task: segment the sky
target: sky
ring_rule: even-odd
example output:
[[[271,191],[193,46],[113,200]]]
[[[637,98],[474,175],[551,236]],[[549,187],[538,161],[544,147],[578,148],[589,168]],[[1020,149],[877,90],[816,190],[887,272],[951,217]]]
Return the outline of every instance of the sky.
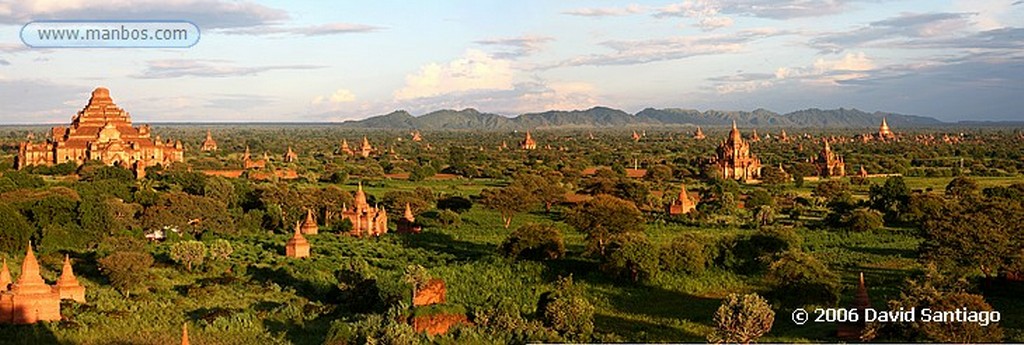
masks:
[[[809,108],[848,108],[928,116],[947,121],[972,120],[1024,120],[1024,0],[704,0],[623,2],[575,0],[557,1],[302,1],[154,0],[140,1],[0,0],[0,123],[65,123],[86,104],[90,92],[97,86],[108,87],[115,102],[140,122],[322,122],[360,119],[404,109],[417,116],[434,110],[471,108],[505,115],[606,106],[634,113],[648,107],[731,110],[767,109],[782,113]],[[29,21],[58,19],[189,20],[202,30],[201,40],[192,48],[85,49],[28,48],[18,34]]]

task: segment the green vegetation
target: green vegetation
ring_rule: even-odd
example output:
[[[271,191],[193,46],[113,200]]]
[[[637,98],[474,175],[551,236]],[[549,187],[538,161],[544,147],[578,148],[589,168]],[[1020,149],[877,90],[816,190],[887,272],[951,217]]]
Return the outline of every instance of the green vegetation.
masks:
[[[800,138],[790,143],[763,141],[752,146],[768,167],[781,163],[790,177],[777,175],[759,185],[708,178],[705,160],[721,133],[708,128],[709,140],[690,140],[688,132],[648,130],[641,142],[633,142],[626,130],[595,131],[593,141],[583,131],[533,132],[541,146],[551,144],[552,150],[497,150],[503,141],[514,147],[521,133],[423,132],[427,144],[395,139],[408,132],[359,132],[319,126],[241,127],[215,130],[222,152],[189,151],[186,164],[150,169],[147,179],[135,180],[128,170],[95,164],[0,171],[0,257],[7,259],[15,278],[28,240],[35,244],[46,281],[56,281],[64,254],[70,255],[79,279],[87,289],[88,304],[64,303],[62,322],[25,326],[0,325],[0,339],[19,339],[14,343],[137,344],[177,343],[182,323],[187,323],[194,343],[277,344],[612,342],[700,342],[704,341],[837,342],[835,324],[794,325],[789,319],[791,308],[806,306],[849,306],[862,271],[873,306],[965,306],[1002,311],[999,327],[942,329],[904,325],[871,329],[874,341],[1024,342],[1021,293],[1024,199],[1022,145],[1010,132],[969,131],[963,143],[923,146],[910,139],[888,143],[845,142],[832,147],[844,155],[850,172],[863,165],[871,173],[904,175],[820,179],[801,162],[814,153],[820,141]],[[392,221],[401,217],[407,202],[424,232],[417,234],[386,234],[378,238],[349,238],[350,224],[339,216],[361,182],[371,205],[384,207]],[[290,144],[300,155],[297,163],[273,161],[269,169],[295,169],[299,179],[257,181],[206,176],[202,170],[237,169],[243,147],[277,156]],[[313,250],[310,259],[285,258],[284,244],[308,210],[314,213],[321,233],[307,236]],[[474,326],[458,326],[445,335],[426,336],[409,325],[408,316],[465,314]],[[447,303],[411,309],[412,289],[432,277],[446,281]],[[342,137],[353,143],[365,133],[377,147],[396,151],[364,158],[335,153]],[[696,212],[670,217],[665,211],[682,184],[700,196]],[[205,134],[205,127],[159,127],[160,135],[198,143]],[[626,163],[636,159],[648,172],[644,178],[627,177]],[[24,132],[6,131],[8,143],[24,137]],[[815,135],[851,135],[842,131],[824,131]],[[161,241],[144,240],[159,233],[167,237]]]

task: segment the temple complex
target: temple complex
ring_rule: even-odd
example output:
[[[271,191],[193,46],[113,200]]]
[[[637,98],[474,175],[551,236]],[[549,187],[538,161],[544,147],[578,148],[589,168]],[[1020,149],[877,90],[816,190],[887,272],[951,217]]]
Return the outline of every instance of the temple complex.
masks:
[[[677,199],[670,204],[668,208],[668,213],[671,215],[675,215],[686,214],[690,212],[696,208],[696,204],[687,192],[685,184],[681,184],[681,190],[679,194]]]
[[[9,290],[0,292],[0,324],[31,324],[40,321],[57,321],[61,320],[60,307],[61,296],[56,288],[46,284],[40,274],[39,265],[32,250],[31,244],[29,243],[18,280],[12,284]]]
[[[752,155],[750,148],[750,144],[743,140],[734,120],[732,128],[727,139],[718,146],[717,150],[716,165],[721,171],[723,178],[728,179],[747,180],[760,178],[761,167],[761,163],[760,159]]]
[[[342,215],[342,219],[347,219],[352,223],[352,228],[350,234],[357,237],[370,236],[378,236],[387,232],[387,215],[384,209],[377,207],[372,207],[368,204],[366,195],[360,183],[355,195],[354,205],[351,209],[343,206]]]
[[[210,131],[208,129],[207,133],[206,138],[202,143],[200,150],[204,152],[209,152],[218,150],[217,142],[213,139]]]
[[[298,157],[297,153],[296,153],[292,150],[291,146],[288,146],[287,150],[284,156],[284,162],[287,163],[292,163],[297,161]]]
[[[308,242],[301,232],[300,224],[296,222],[293,235],[286,243],[286,256],[294,258],[305,258],[310,256],[310,246]]]
[[[307,209],[306,217],[302,224],[301,223],[300,229],[301,233],[307,235],[314,235],[318,233],[318,226],[314,218],[313,214],[311,210]]]
[[[65,255],[62,272],[54,288],[59,294],[61,299],[66,299],[73,300],[79,303],[85,303],[85,288],[81,286],[74,274],[69,257]]]
[[[860,272],[857,290],[853,301],[849,308],[855,309],[855,313],[859,314],[859,322],[843,323],[838,323],[837,337],[844,340],[860,340],[866,326],[865,319],[866,309],[871,308],[870,300],[866,286],[863,272]]]
[[[422,141],[422,137],[419,131],[418,130],[411,133],[411,140],[414,142],[418,142]]]
[[[80,165],[89,160],[97,160],[109,165],[115,165],[133,169],[137,172],[149,166],[164,165],[183,161],[184,147],[180,141],[163,141],[151,138],[151,128],[147,125],[133,127],[129,113],[120,108],[112,101],[107,88],[99,87],[94,90],[87,105],[73,117],[69,127],[60,126],[51,128],[50,135],[46,142],[34,143],[30,140],[21,143],[15,162],[15,168],[20,169],[30,166],[50,166],[70,162]]]
[[[397,232],[402,233],[420,233],[423,228],[415,223],[415,217],[412,211],[409,203],[406,203],[405,208],[404,216],[397,221],[398,226],[397,228]]]
[[[698,140],[702,140],[706,138],[706,136],[703,132],[701,128],[701,127],[698,126],[693,136],[694,139]]]
[[[843,157],[832,151],[827,138],[823,142],[823,147],[814,161],[814,164],[818,172],[818,176],[825,177],[841,177],[846,176],[845,165],[845,161]]]
[[[532,150],[536,149],[536,141],[532,138],[531,133],[527,131],[524,139],[520,144],[520,148],[524,150]]]
[[[782,129],[780,133],[777,137],[777,140],[781,142],[789,142],[790,140],[788,137],[786,132],[785,129]]]

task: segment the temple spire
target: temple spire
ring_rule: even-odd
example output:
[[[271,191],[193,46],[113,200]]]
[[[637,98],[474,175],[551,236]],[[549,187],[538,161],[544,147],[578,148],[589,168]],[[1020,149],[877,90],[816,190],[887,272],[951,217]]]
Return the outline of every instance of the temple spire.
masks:
[[[6,257],[3,261],[2,268],[0,268],[0,292],[6,291],[12,282],[12,278],[7,264]]]
[[[187,323],[183,323],[182,328],[181,345],[190,345],[189,337],[188,332]]]

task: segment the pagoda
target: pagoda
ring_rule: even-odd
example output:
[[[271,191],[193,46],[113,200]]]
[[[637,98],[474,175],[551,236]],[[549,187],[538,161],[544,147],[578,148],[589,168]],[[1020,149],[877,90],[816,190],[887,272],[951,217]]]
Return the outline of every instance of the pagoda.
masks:
[[[687,191],[685,184],[681,184],[681,189],[677,199],[672,202],[668,208],[668,213],[671,215],[675,215],[686,214],[692,211],[696,208],[696,203],[692,200]]]
[[[246,146],[242,159],[243,163],[243,167],[245,170],[256,169],[262,169],[266,167],[267,158],[264,154],[264,159],[260,160],[254,160],[251,158],[250,147]]]
[[[0,267],[0,293],[4,292],[8,290],[10,285],[13,281],[8,268],[6,259],[3,259],[2,269]]]
[[[703,132],[701,128],[701,127],[698,126],[693,136],[694,139],[698,140],[702,140],[706,138],[706,136]]]
[[[632,133],[632,140],[635,142],[639,142],[641,138],[641,136],[634,130]]]
[[[347,219],[352,223],[352,228],[350,234],[357,237],[370,236],[378,236],[387,232],[387,215],[384,209],[377,207],[371,207],[367,201],[367,197],[360,182],[356,192],[354,205],[351,209],[343,205],[342,216],[343,219]]]
[[[308,242],[301,232],[300,224],[296,222],[293,235],[286,243],[286,256],[294,258],[305,258],[310,256],[310,246]]]
[[[354,152],[350,147],[347,141],[348,140],[343,139],[340,147],[337,153],[340,154],[350,155],[354,155]]]
[[[411,133],[411,140],[414,142],[419,142],[423,140],[421,134],[418,130]]]
[[[369,157],[373,150],[373,148],[370,144],[366,136],[364,136],[363,139],[360,149],[360,155],[364,158],[365,158]]]
[[[723,178],[728,179],[747,180],[760,178],[761,164],[760,159],[752,155],[750,148],[750,144],[744,140],[734,121],[733,122],[732,128],[727,139],[719,145],[716,151],[717,155],[716,160],[716,164],[721,171]]]
[[[62,272],[54,288],[59,294],[61,299],[68,299],[73,300],[79,303],[85,303],[85,288],[81,286],[74,274],[69,257],[65,255]]]
[[[300,226],[300,230],[302,234],[309,235],[314,235],[318,233],[318,226],[314,218],[313,214],[311,210],[307,209],[306,217]]]
[[[21,143],[15,161],[15,168],[20,169],[30,166],[50,166],[70,162],[80,165],[90,160],[100,161],[107,165],[143,170],[148,166],[165,165],[183,161],[184,147],[180,141],[162,141],[151,138],[151,128],[147,125],[133,126],[128,112],[118,107],[111,98],[108,89],[100,87],[93,91],[87,105],[73,117],[69,127],[60,126],[51,128],[49,137],[46,142],[33,143],[31,139]]]
[[[891,130],[889,126],[885,117],[884,116],[880,125],[879,130],[877,134],[877,139],[884,141],[888,139],[895,139],[895,134]]]
[[[838,323],[837,337],[844,340],[860,340],[866,326],[865,317],[866,309],[872,308],[866,286],[863,271],[859,276],[858,286],[852,303],[849,309],[854,309],[853,312],[859,314],[858,322],[846,323]]]
[[[403,217],[399,219],[397,223],[398,225],[397,231],[400,233],[420,233],[423,228],[415,223],[415,217],[412,211],[409,203],[405,203],[405,211]]]
[[[535,140],[532,138],[531,133],[527,131],[524,139],[520,144],[520,148],[524,150],[532,150],[536,149],[537,145]]]
[[[284,157],[284,162],[287,163],[292,163],[297,161],[298,157],[297,153],[296,153],[292,150],[291,146],[288,146],[287,150]]]
[[[218,149],[217,143],[212,137],[211,131],[207,131],[206,139],[202,143],[200,150],[204,152],[208,152],[217,151]]]
[[[9,290],[0,293],[0,324],[31,324],[40,321],[57,321],[61,320],[60,307],[60,293],[53,287],[47,285],[41,276],[39,265],[32,250],[31,244],[29,243],[18,280],[12,284]]]

